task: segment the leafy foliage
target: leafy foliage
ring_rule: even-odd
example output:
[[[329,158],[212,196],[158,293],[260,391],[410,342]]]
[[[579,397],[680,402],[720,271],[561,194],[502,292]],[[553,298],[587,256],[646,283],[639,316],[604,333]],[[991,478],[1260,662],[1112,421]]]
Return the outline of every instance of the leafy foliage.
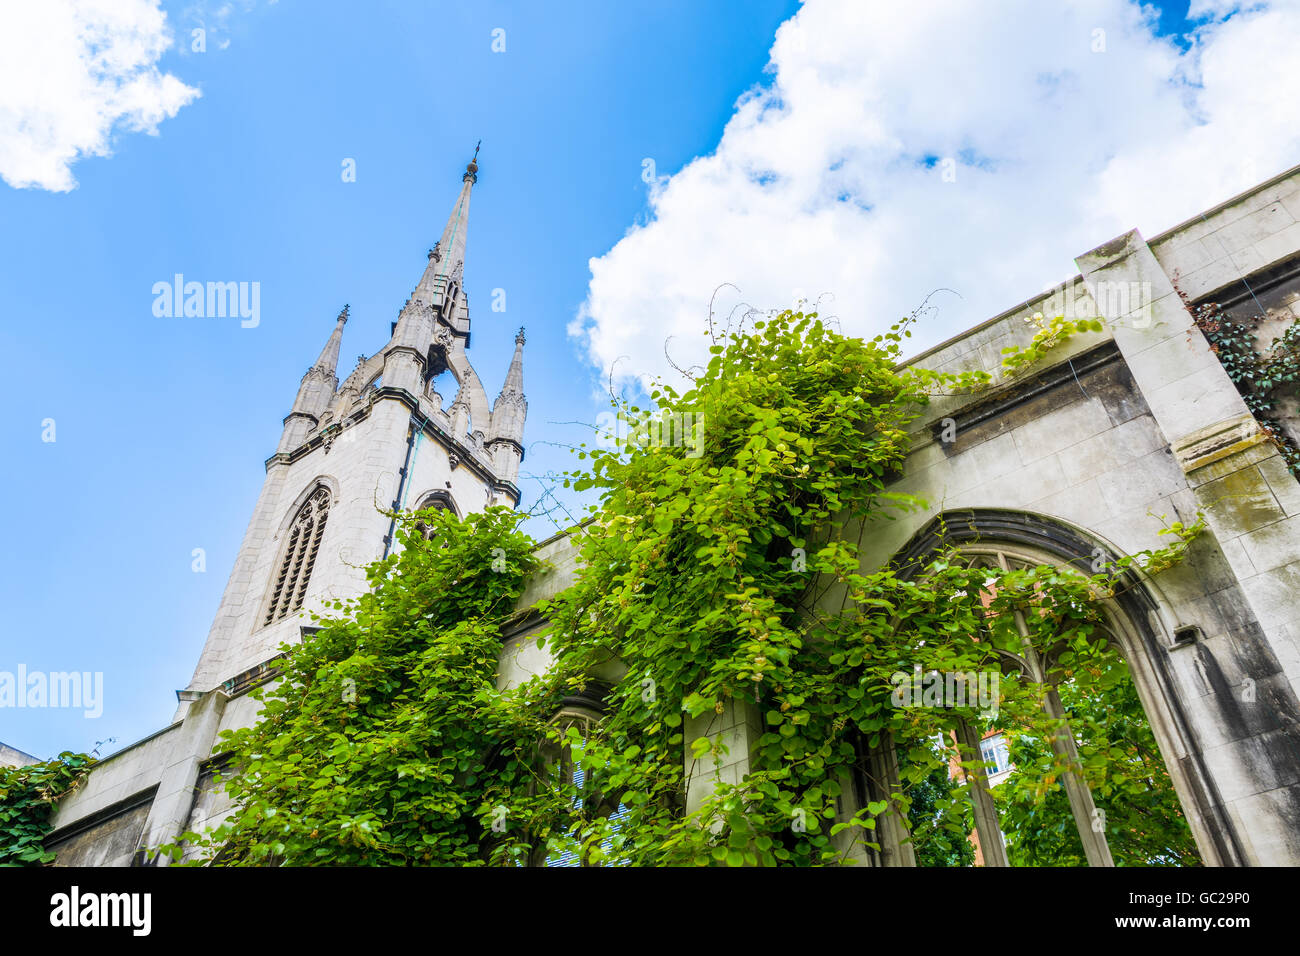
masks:
[[[1027,318],[1026,322],[1035,325],[1038,330],[1027,347],[1011,346],[1003,348],[1003,367],[1014,374],[1043,359],[1049,351],[1063,344],[1077,333],[1102,331],[1102,323],[1095,319],[1070,320],[1061,315],[1046,321],[1040,311]]]
[[[64,752],[52,760],[21,767],[0,767],[0,866],[40,865],[51,862],[55,857],[44,849],[44,840],[51,827],[51,820],[58,800],[76,787],[94,763],[92,756],[81,753]]]
[[[909,791],[910,802],[908,822],[914,845],[917,865],[925,867],[957,867],[974,865],[975,854],[970,835],[974,830],[973,814],[963,789],[945,766],[933,766],[927,776],[915,783]]]
[[[694,459],[667,449],[591,449],[591,470],[571,476],[576,487],[601,489],[600,515],[580,536],[586,569],[578,582],[549,606],[556,677],[577,687],[598,661],[617,657],[629,672],[613,693],[601,740],[587,747],[588,767],[623,792],[626,857],[638,863],[817,864],[845,859],[857,841],[871,847],[876,821],[889,802],[869,803],[848,822],[832,823],[844,783],[859,766],[859,753],[891,739],[903,755],[904,775],[892,797],[906,813],[912,788],[928,784],[946,763],[929,744],[961,720],[981,720],[972,708],[898,708],[889,699],[891,675],[912,669],[971,672],[1001,667],[1000,651],[1021,648],[1016,615],[1030,607],[1031,640],[1046,648],[1066,633],[1084,642],[1100,619],[1099,603],[1112,593],[1119,567],[1092,577],[1057,567],[997,573],[942,559],[911,578],[890,567],[864,574],[850,531],[921,503],[886,490],[906,455],[905,430],[934,386],[971,387],[898,366],[898,336],[865,342],[833,334],[814,317],[789,313],[714,345],[712,362],[685,394],[663,385],[652,396],[669,416],[693,414],[710,429],[704,455]],[[685,820],[680,813],[684,745],[695,758],[725,757],[709,726],[746,707],[759,712],[764,730],[742,781],[719,782],[698,813]],[[1000,713],[1030,727],[1044,728],[1038,684],[1004,680]],[[1126,561],[1170,564],[1186,545]],[[641,692],[648,682],[658,693],[651,704]]]
[[[225,784],[238,805],[232,817],[210,835],[185,834],[205,858],[225,864],[356,865],[467,864],[484,860],[490,828],[481,821],[493,790],[525,779],[527,756],[544,727],[495,688],[501,622],[513,610],[525,576],[535,567],[530,540],[515,529],[521,516],[499,506],[461,520],[445,509],[399,516],[401,550],[367,569],[372,590],[353,602],[334,604],[340,616],[318,621],[324,628],[298,646],[285,646],[280,680],[259,693],[265,709],[255,726],[224,734],[220,749],[230,751],[236,771]]]
[[[648,442],[583,449],[588,468],[570,473],[566,483],[600,494],[590,521],[572,533],[582,563],[576,582],[544,605],[552,667],[518,687],[502,692],[496,685],[497,641],[534,559],[511,514],[497,509],[459,521],[443,511],[419,516],[437,530],[430,543],[401,515],[403,550],[369,570],[373,592],[345,606],[303,645],[287,648],[282,680],[266,693],[260,723],[226,737],[237,771],[227,787],[240,806],[224,826],[208,836],[187,835],[204,857],[230,863],[411,864],[523,864],[568,851],[588,864],[695,865],[817,865],[848,860],[875,846],[878,817],[893,812],[915,821],[918,858],[933,863],[966,863],[964,801],[947,776],[948,756],[934,741],[949,739],[961,720],[983,728],[991,718],[973,702],[899,707],[890,695],[898,672],[998,672],[1028,647],[1059,660],[1069,680],[1092,681],[1105,602],[1134,567],[1154,572],[1178,559],[1200,525],[1172,527],[1178,542],[1091,575],[1072,568],[989,569],[946,552],[923,568],[864,568],[855,542],[922,501],[890,490],[908,451],[908,430],[932,393],[982,387],[986,374],[949,375],[900,364],[908,319],[869,342],[839,335],[813,315],[786,312],[743,331],[717,333],[708,365],[684,392],[660,383],[650,395],[664,421],[696,421],[706,431],[698,447]],[[1040,739],[1053,729],[1040,704],[1046,688],[1016,672],[1001,681],[996,719]],[[900,757],[900,779],[876,781],[888,797],[854,806],[849,786],[868,752],[892,745]],[[728,759],[726,724],[748,714],[760,722],[747,773],[704,776]],[[566,697],[591,688],[594,674],[613,675],[598,725],[554,718]],[[686,792],[705,780],[699,810],[684,814]],[[1069,771],[1051,759],[1033,772],[1042,780]],[[847,800],[850,819],[835,820]]]
[[[1059,685],[1070,728],[1078,740],[1081,776],[1091,789],[1114,861],[1121,866],[1199,865],[1199,856],[1126,665],[1112,645],[1100,640],[1088,648],[1087,662],[1077,660],[1075,674]],[[1052,775],[1050,749],[1042,736],[1017,735],[1010,751],[1016,770],[994,791],[1012,865],[1085,866],[1086,861],[1061,780]]]
[[[1225,313],[1216,302],[1190,308],[1194,322],[1201,331],[1253,415],[1269,439],[1277,448],[1293,474],[1300,478],[1300,449],[1278,421],[1279,404],[1283,398],[1296,395],[1300,385],[1300,321],[1290,324],[1262,354],[1256,344],[1255,331],[1263,316],[1241,320],[1235,319]]]

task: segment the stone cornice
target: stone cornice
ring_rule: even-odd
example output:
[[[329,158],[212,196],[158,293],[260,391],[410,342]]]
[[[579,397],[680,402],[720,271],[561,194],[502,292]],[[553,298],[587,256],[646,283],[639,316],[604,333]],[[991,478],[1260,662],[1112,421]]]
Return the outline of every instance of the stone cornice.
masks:
[[[1247,414],[1204,428],[1180,439],[1170,446],[1185,473],[1189,473],[1222,460],[1268,440],[1252,415]]]
[[[507,437],[495,437],[488,440],[484,443],[485,448],[490,448],[494,445],[499,444],[507,444],[513,446],[520,454],[521,461],[523,460],[524,454],[524,449],[520,441]]]
[[[1079,388],[1078,378],[1122,359],[1114,341],[1106,341],[1087,351],[1045,368],[1035,374],[1004,383],[988,392],[971,394],[972,401],[964,407],[948,412],[945,417],[952,420],[959,433],[982,423],[1001,416],[1041,395],[1062,387]],[[925,431],[914,435],[913,452],[927,443],[922,437],[929,431],[931,440],[940,441],[944,418],[927,422]]]
[[[347,427],[351,427],[367,417],[375,401],[394,400],[401,402],[411,413],[412,420],[447,451],[457,453],[461,466],[467,467],[486,484],[510,494],[517,504],[520,497],[517,487],[494,474],[479,457],[478,449],[472,444],[459,441],[443,428],[421,408],[420,401],[407,390],[396,386],[383,386],[375,390],[373,399],[357,413],[350,417]],[[340,423],[336,423],[311,436],[308,440],[289,453],[278,453],[266,460],[266,468],[278,462],[291,463],[312,452],[345,427]],[[511,441],[507,439],[495,439],[484,444],[484,448],[497,441]],[[520,450],[522,459],[522,447],[512,442]]]
[[[495,480],[492,486],[494,491],[509,495],[513,503],[512,507],[518,507],[521,497],[521,492],[513,483],[505,480]]]
[[[290,464],[309,454],[346,427],[351,428],[369,416],[371,404],[366,404],[349,416],[347,425],[336,422],[313,434],[303,443],[288,453],[278,452],[266,459],[264,465],[267,471],[273,464]],[[317,421],[314,417],[303,413],[291,413],[285,421],[296,414]]]

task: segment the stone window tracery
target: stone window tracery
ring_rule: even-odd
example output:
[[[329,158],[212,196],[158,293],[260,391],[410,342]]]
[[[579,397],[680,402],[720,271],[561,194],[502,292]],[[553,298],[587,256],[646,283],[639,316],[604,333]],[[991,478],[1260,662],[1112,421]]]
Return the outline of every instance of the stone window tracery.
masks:
[[[427,497],[418,507],[416,511],[435,510],[445,510],[450,511],[455,515],[459,515],[449,495],[436,493]],[[427,540],[432,541],[436,535],[436,530],[421,520],[416,523],[416,530]]]
[[[556,778],[575,788],[578,793],[573,806],[576,815],[590,812],[594,816],[607,816],[617,834],[628,811],[621,802],[612,805],[608,794],[602,793],[599,781],[586,772],[568,745],[547,740],[540,749],[540,754]],[[582,748],[596,735],[602,714],[585,706],[570,706],[563,709],[551,720],[563,736],[571,729],[576,730]],[[561,839],[550,847],[540,847],[535,862],[545,867],[579,867],[592,865],[589,851],[585,851],[577,840]],[[605,853],[613,850],[613,838],[607,837],[600,846]]]
[[[262,625],[266,626],[284,619],[291,613],[301,609],[321,543],[332,497],[328,489],[322,486],[315,490],[301,508],[289,528],[284,552],[271,586],[271,595]]]

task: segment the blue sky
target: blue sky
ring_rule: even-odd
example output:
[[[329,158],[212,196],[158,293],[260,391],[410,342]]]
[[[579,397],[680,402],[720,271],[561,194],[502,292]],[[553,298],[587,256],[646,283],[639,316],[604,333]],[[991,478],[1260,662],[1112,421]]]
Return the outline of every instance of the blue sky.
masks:
[[[0,635],[0,669],[99,671],[106,675],[105,714],[95,721],[69,711],[0,710],[0,740],[42,756],[116,736],[116,748],[166,725],[197,659],[300,377],[319,351],[343,303],[352,305],[341,365],[380,349],[446,220],[476,141],[483,140],[470,224],[466,279],[474,322],[471,356],[491,396],[501,387],[519,325],[528,327],[525,371],[530,440],[571,441],[577,432],[547,422],[596,419],[591,382],[564,330],[585,295],[588,259],[607,250],[645,209],[644,157],[668,171],[711,147],[737,96],[761,76],[774,30],[796,4],[762,0],[704,5],[674,0],[647,5],[566,3],[561,17],[550,4],[370,3],[281,3],[238,11],[227,20],[228,49],[164,55],[159,65],[203,93],[151,135],[120,134],[109,157],[76,163],[77,188],[67,193],[0,187],[0,295],[8,306],[0,341],[13,377],[2,427],[9,466],[0,478],[10,509],[0,572],[10,613]],[[155,319],[151,286],[177,272],[196,279],[260,281],[261,323],[245,330],[236,319]],[[528,450],[525,472],[568,468],[568,454],[539,443]],[[186,4],[164,4],[179,37]],[[493,288],[506,289],[507,312],[489,310]],[[206,549],[207,573],[190,571],[195,547]],[[492,29],[505,28],[506,52],[491,52]],[[343,159],[356,159],[356,183],[341,181]],[[45,418],[56,420],[56,442],[40,441]]]
[[[789,0],[513,3],[396,2],[235,2],[231,4],[162,3],[174,44],[156,66],[202,94],[154,119],[157,136],[114,126],[108,155],[75,160],[72,190],[0,184],[0,343],[12,381],[0,426],[8,460],[0,481],[10,506],[0,567],[6,620],[0,631],[0,670],[103,671],[104,715],[91,721],[75,710],[0,710],[0,741],[43,757],[64,750],[117,749],[167,724],[199,654],[296,387],[346,301],[351,307],[341,366],[380,348],[445,221],[476,140],[482,143],[465,274],[474,324],[471,357],[491,396],[500,388],[520,324],[529,330],[524,373],[530,407],[522,489],[532,505],[546,475],[574,464],[562,446],[584,437],[575,421],[595,421],[602,365],[623,354],[628,375],[658,372],[665,332],[702,328],[703,306],[716,284],[753,274],[745,291],[770,306],[789,288],[834,291],[847,331],[883,326],[936,285],[967,281],[965,298],[932,329],[937,341],[1067,275],[1073,257],[1138,223],[1150,234],[1294,163],[1295,139],[1274,141],[1266,115],[1244,131],[1232,88],[1171,118],[1165,107],[1205,78],[1173,79],[1177,67],[1201,64],[1185,34],[1199,27],[1202,49],[1242,63],[1252,40],[1223,18],[1234,4],[1201,0],[1210,16],[1187,22],[1187,2],[1164,4],[1156,21],[1123,0],[1070,0],[1058,23],[1022,3],[1017,28],[1084,58],[1075,66],[1037,68],[1082,109],[1027,99],[1024,108],[1090,120],[1100,143],[1032,148],[1035,117],[1006,102],[998,119],[924,121],[943,108],[909,109],[950,59],[919,34],[862,29],[860,55],[834,26],[837,15],[861,26],[838,0],[811,1],[772,58],[778,28],[801,8]],[[192,279],[260,282],[261,324],[245,329],[234,319],[155,318],[151,286],[179,272]],[[870,91],[864,118],[819,116],[800,83],[838,83],[847,69],[907,54],[911,64],[846,88]],[[948,77],[959,117],[966,85],[995,103],[1007,29],[986,16],[986,39],[954,20],[929,35],[964,34],[982,58],[965,77]],[[912,241],[934,250],[878,310],[858,307],[853,277]],[[961,197],[932,210],[919,198],[940,195],[922,162],[898,173],[902,157],[992,154],[1003,175],[963,166]],[[1205,163],[1194,131],[1219,121],[1231,148],[1254,150],[1251,169]],[[1151,168],[1147,128],[1169,139],[1176,187],[1152,196],[1150,182],[1172,174]],[[1019,236],[1006,270],[968,261],[971,246],[1004,244]],[[736,268],[694,273],[698,241],[727,250]],[[889,199],[919,190],[913,207],[923,232],[911,237]],[[779,293],[762,286],[773,248],[791,265]],[[1086,59],[1092,22],[1106,23],[1110,60]],[[751,156],[775,132],[772,179],[756,174]],[[858,201],[827,215],[815,198],[831,188]],[[1087,204],[1087,211],[1040,212],[1047,195]],[[757,85],[769,94],[750,117],[736,101]],[[1119,116],[1117,90],[1133,88],[1136,118]],[[886,135],[860,143],[852,137],[879,116]],[[206,53],[188,49],[194,25],[208,28]],[[1002,153],[978,134],[1002,122]],[[490,311],[492,289],[506,289],[507,312]],[[191,571],[192,549],[206,550],[206,574]],[[807,194],[799,190],[805,159],[816,167]],[[648,157],[661,178],[651,187],[641,177]],[[343,160],[356,160],[356,183],[341,179]],[[55,420],[57,441],[41,441],[43,420]],[[505,53],[491,50],[495,28],[505,29]],[[839,160],[820,151],[843,138]]]

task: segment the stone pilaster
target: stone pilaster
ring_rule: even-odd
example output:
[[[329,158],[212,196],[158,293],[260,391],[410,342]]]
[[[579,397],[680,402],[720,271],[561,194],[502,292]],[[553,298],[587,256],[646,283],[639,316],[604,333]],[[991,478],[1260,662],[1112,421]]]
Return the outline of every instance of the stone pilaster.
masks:
[[[1207,695],[1201,703],[1216,715],[1215,741],[1202,754],[1245,843],[1246,863],[1291,866],[1300,861],[1300,840],[1294,833],[1300,817],[1300,663],[1295,636],[1300,614],[1300,486],[1264,436],[1155,255],[1135,230],[1076,259],[1090,292],[1193,493],[1248,605],[1233,632],[1199,646],[1168,651],[1172,655],[1192,654]]]
[[[204,695],[190,706],[179,734],[173,741],[165,759],[166,763],[142,833],[140,847],[146,851],[175,840],[186,828],[194,801],[200,766],[211,755],[228,697],[223,690],[217,689]],[[171,861],[165,856],[160,856],[154,863],[165,866]]]

